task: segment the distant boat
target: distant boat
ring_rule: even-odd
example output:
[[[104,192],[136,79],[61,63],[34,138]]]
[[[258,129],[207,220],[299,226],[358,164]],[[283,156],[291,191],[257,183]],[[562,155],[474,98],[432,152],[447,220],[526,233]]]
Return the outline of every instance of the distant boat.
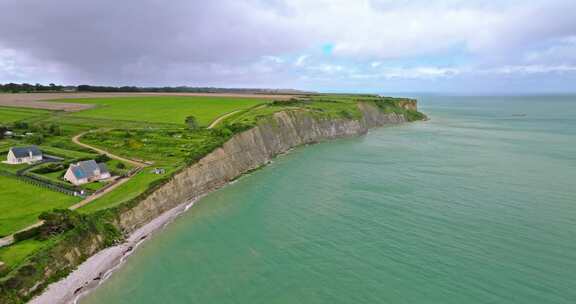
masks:
[[[524,117],[528,115],[526,114],[522,114],[524,113],[520,114],[512,114],[513,117]]]

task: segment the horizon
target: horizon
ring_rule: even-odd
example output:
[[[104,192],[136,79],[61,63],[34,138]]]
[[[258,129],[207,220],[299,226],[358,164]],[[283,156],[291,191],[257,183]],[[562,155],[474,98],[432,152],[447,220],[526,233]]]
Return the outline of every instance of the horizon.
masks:
[[[382,0],[342,1],[303,1],[218,0],[207,3],[190,3],[186,1],[172,1],[168,6],[153,0],[113,2],[106,0],[87,4],[69,0],[60,0],[48,3],[38,0],[8,0],[0,3],[0,10],[12,13],[0,19],[0,83],[47,83],[108,85],[220,87],[233,88],[282,88],[334,93],[423,92],[431,94],[480,95],[568,95],[576,93],[576,19],[568,12],[575,11],[576,3],[568,0],[505,1],[500,3],[485,0],[401,1]]]

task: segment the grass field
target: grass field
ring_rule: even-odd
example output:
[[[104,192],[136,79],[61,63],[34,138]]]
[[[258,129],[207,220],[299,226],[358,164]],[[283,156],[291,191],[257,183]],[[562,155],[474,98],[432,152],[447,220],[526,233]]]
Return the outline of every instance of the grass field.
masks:
[[[0,124],[5,124],[23,120],[35,117],[48,115],[52,112],[45,110],[30,109],[18,108],[0,107]]]
[[[31,185],[15,179],[0,175],[0,235],[8,235],[36,222],[40,213],[55,208],[66,208],[79,201],[77,198]]]
[[[116,189],[80,208],[78,211],[84,213],[90,213],[115,206],[127,201],[135,197],[145,191],[150,183],[158,179],[165,177],[165,175],[158,175],[150,173],[150,168],[146,168],[127,182],[121,185]]]
[[[197,121],[201,126],[205,126],[221,115],[240,109],[248,108],[266,102],[265,100],[248,98],[210,97],[166,96],[156,96],[152,97],[128,97],[93,99],[73,99],[59,100],[59,102],[67,102],[89,104],[96,104],[96,108],[86,110],[74,113],[66,116],[75,117],[92,118],[125,121],[136,121],[158,123],[170,123],[183,125],[186,117],[191,115],[196,117]]]

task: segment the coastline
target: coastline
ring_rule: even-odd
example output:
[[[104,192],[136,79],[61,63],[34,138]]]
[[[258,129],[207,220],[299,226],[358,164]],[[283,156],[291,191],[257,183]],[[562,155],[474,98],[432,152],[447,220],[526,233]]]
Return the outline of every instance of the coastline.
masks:
[[[224,187],[235,183],[241,178],[273,163],[273,161],[270,161],[259,168],[252,170],[246,172],[237,178],[203,195],[186,202],[182,203],[167,211],[131,233],[122,244],[116,245],[105,249],[88,258],[66,277],[49,285],[41,294],[31,299],[28,303],[33,304],[57,303],[60,304],[77,304],[85,296],[96,289],[101,284],[111,277],[115,271],[121,268],[124,263],[138,248],[143,243],[151,238],[187,211],[205,196]],[[295,147],[275,156],[278,157],[290,153],[295,149]]]
[[[183,203],[167,211],[150,222],[131,233],[124,243],[111,247],[107,248],[90,257],[80,265],[69,275],[60,281],[50,284],[43,293],[34,298],[29,301],[30,304],[59,303],[63,304],[76,303],[84,296],[91,292],[112,275],[115,270],[119,269],[129,256],[145,241],[152,237],[153,234],[159,232],[165,227],[195,204],[202,196],[191,201]]]

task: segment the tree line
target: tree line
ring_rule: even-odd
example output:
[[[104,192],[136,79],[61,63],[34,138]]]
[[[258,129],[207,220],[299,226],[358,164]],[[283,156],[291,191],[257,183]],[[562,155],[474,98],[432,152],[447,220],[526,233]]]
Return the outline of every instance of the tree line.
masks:
[[[61,85],[57,85],[52,83],[48,85],[43,85],[38,83],[36,84],[23,83],[21,84],[13,83],[1,84],[0,82],[0,92],[9,93],[20,93],[43,92],[59,92],[64,91],[67,87]]]
[[[266,89],[244,88],[231,88],[201,87],[179,86],[172,87],[168,86],[162,87],[149,87],[127,86],[98,86],[85,84],[76,86],[57,85],[53,83],[48,85],[23,83],[12,83],[0,84],[0,92],[7,93],[23,93],[46,92],[63,92],[67,91],[88,92],[148,92],[153,93],[157,92],[166,93],[232,93],[261,94],[280,93],[284,94],[297,93],[300,91],[292,90],[280,90]]]

